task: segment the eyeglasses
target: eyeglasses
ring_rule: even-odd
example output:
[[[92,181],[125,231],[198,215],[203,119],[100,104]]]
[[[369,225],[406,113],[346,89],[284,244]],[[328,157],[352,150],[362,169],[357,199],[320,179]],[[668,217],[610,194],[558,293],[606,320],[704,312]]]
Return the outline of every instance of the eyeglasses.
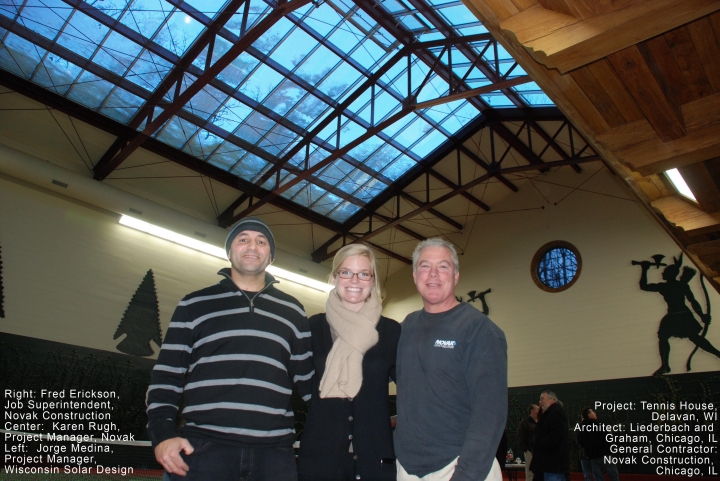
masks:
[[[371,280],[374,276],[367,272],[361,272],[355,273],[349,270],[343,270],[336,271],[337,276],[344,279],[351,279],[356,275],[360,281],[367,281]]]

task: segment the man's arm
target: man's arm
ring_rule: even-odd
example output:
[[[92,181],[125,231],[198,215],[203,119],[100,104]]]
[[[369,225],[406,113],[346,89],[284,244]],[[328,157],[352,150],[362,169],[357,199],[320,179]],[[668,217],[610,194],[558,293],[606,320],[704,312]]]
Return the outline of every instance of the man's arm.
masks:
[[[180,303],[174,313],[157,360],[152,372],[151,381],[147,394],[148,431],[155,450],[156,459],[168,472],[183,475],[187,472],[188,468],[180,456],[180,450],[188,454],[194,450],[185,438],[176,437],[175,422],[183,391],[186,373],[190,363],[192,347],[192,329],[187,314],[187,308]]]
[[[312,358],[311,330],[309,322],[306,316],[299,315],[295,322],[301,337],[293,339],[289,370],[288,371],[295,387],[303,400],[309,403],[312,396],[314,368]]]
[[[527,434],[527,429],[528,422],[526,417],[520,424],[518,428],[516,437],[516,441],[520,448],[522,452],[529,451],[528,446],[526,442]]]
[[[468,349],[465,354],[466,381],[470,391],[471,407],[471,416],[469,420],[464,442],[452,481],[472,481],[485,479],[491,470],[499,442],[506,425],[507,415],[507,344],[503,332],[488,319],[478,320],[478,328],[469,336]]]

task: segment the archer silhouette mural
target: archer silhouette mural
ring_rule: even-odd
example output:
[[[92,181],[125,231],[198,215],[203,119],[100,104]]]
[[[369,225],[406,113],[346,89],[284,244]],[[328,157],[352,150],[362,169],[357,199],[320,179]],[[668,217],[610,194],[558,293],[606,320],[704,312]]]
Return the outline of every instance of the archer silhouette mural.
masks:
[[[468,299],[469,300],[465,301],[469,303],[478,300],[482,303],[482,311],[485,315],[489,315],[489,307],[485,298],[486,295],[492,291],[489,287],[488,289],[482,292],[472,291],[468,292]],[[463,296],[455,296],[458,302],[463,302]]]
[[[670,338],[675,337],[692,341],[696,346],[688,358],[686,365],[687,372],[691,370],[691,361],[696,351],[700,348],[720,358],[720,352],[705,338],[711,321],[709,295],[701,275],[701,284],[705,295],[707,312],[703,312],[702,307],[696,299],[689,285],[690,280],[696,275],[697,271],[687,266],[682,267],[683,255],[678,258],[673,257],[674,262],[669,265],[661,262],[665,256],[658,254],[651,257],[654,261],[632,261],[632,265],[640,265],[642,270],[639,285],[642,290],[650,292],[657,292],[662,295],[668,307],[668,312],[661,320],[658,332],[661,367],[652,375],[659,376],[671,372],[669,362],[670,346]],[[653,267],[659,270],[661,266],[666,266],[661,276],[665,282],[649,283],[647,279],[648,271]],[[699,323],[695,317],[693,310],[705,326]],[[686,301],[690,303],[692,310],[688,307]],[[682,274],[677,278],[682,268]]]

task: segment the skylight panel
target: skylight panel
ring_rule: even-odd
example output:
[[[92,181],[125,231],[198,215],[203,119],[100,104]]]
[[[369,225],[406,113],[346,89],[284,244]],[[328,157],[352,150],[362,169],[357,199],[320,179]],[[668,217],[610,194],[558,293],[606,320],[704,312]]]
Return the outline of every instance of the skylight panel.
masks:
[[[75,83],[69,93],[68,98],[84,105],[94,110],[98,109],[102,104],[114,87],[113,84],[85,70]]]
[[[18,20],[19,23],[53,41],[62,29],[73,10],[60,0],[50,0],[46,2],[38,0],[29,0],[20,12]],[[19,4],[23,2],[9,2],[5,1],[0,8],[0,14],[14,18],[18,9],[13,8],[8,4],[13,3]]]
[[[461,103],[460,107],[456,110],[442,122],[442,126],[449,134],[453,135],[466,125],[477,118],[481,113],[478,109],[468,102],[466,101]]]
[[[316,177],[329,184],[334,186],[337,184],[351,172],[352,172],[354,168],[346,162],[341,159],[336,159],[333,163],[326,167],[316,174]]]
[[[252,75],[248,77],[244,83],[240,86],[239,91],[256,101],[261,103],[275,88],[285,77],[272,68],[265,64],[261,64]]]
[[[374,153],[385,144],[384,140],[376,136],[372,136],[372,137],[366,140],[361,144],[348,152],[350,156],[360,161],[364,161]]]
[[[298,139],[298,135],[285,127],[278,125],[272,129],[258,145],[260,147],[272,155],[279,157],[281,152],[285,151],[288,147],[296,143]]]
[[[369,202],[381,193],[389,186],[377,179],[373,178],[363,185],[358,188],[352,195],[360,201],[365,203]]]
[[[99,112],[120,122],[127,124],[143,103],[143,99],[123,89],[118,87],[109,95],[104,104],[99,110]]]
[[[524,100],[529,104],[533,106],[546,106],[555,105],[552,101],[540,88],[535,82],[530,82],[513,87],[513,90],[517,91]]]
[[[446,38],[444,34],[436,30],[432,30],[434,31],[429,31],[425,33],[418,34],[416,37],[418,41],[422,42],[426,42],[430,41],[443,39]]]
[[[153,92],[170,70],[173,65],[159,56],[152,53],[144,49],[125,76],[128,80],[145,89]]]
[[[142,50],[141,46],[116,32],[111,32],[103,43],[102,47],[98,50],[93,58],[93,62],[119,75],[123,76],[132,63]]]
[[[451,26],[456,26],[470,24],[475,24],[479,23],[478,19],[463,5],[458,5],[436,9]]]
[[[381,3],[382,6],[391,13],[395,14],[406,11],[408,9],[404,5],[399,2],[395,0],[383,0]]]
[[[492,107],[511,107],[515,105],[505,95],[498,91],[490,93],[481,95],[482,100]]]
[[[400,130],[405,127],[405,126],[416,118],[415,114],[410,113],[395,122],[391,125],[385,128],[382,132],[389,137],[393,136]]]
[[[244,120],[252,113],[252,109],[236,99],[230,97],[226,101],[209,119],[213,124],[223,129],[229,133],[233,133]]]
[[[417,97],[417,101],[421,102],[438,98],[447,94],[449,90],[449,85],[445,80],[436,75],[435,74],[427,83]]]
[[[32,80],[40,85],[53,91],[61,95],[65,95],[75,79],[80,75],[82,69],[76,65],[54,54],[48,53],[43,60],[42,66],[38,68]]]
[[[267,55],[277,47],[280,43],[295,27],[291,21],[284,17],[278,21],[264,33],[253,43],[253,47],[263,54]]]
[[[389,56],[387,51],[371,39],[369,39],[362,42],[360,46],[349,55],[352,59],[368,71],[380,66]]]
[[[375,120],[376,124],[380,122],[385,118],[400,110],[402,104],[396,98],[384,90],[381,90],[379,94],[376,89],[375,114]]]
[[[173,116],[158,133],[154,135],[157,139],[174,147],[181,149],[189,139],[198,130],[198,126],[184,119],[174,116]]]
[[[276,48],[272,56],[272,59],[287,69],[292,70],[306,58],[318,45],[317,41],[301,29],[297,28]]]
[[[433,29],[431,25],[423,15],[414,11],[414,15],[406,15],[399,18],[402,24],[411,31],[415,33],[422,33],[429,30]]]
[[[365,184],[372,179],[370,175],[356,168],[351,174],[346,177],[340,182],[338,184],[338,188],[348,194],[352,194]]]
[[[187,3],[211,19],[217,16],[217,15],[227,1],[228,0],[185,0]]]
[[[92,7],[102,12],[112,18],[116,20],[120,17],[127,7],[133,0],[115,0],[111,1],[107,1],[93,2]],[[49,3],[45,0],[41,0],[43,4]],[[58,0],[53,0],[58,3],[62,3]]]
[[[128,9],[122,17],[120,22],[139,33],[148,39],[152,39],[157,31],[165,21],[168,15],[174,11],[174,7],[163,0],[134,0]]]
[[[306,188],[308,181],[302,180],[297,183],[286,190],[279,195],[287,199],[291,199],[295,202],[305,207],[307,206],[307,196],[301,196],[295,199],[293,199],[300,191]]]
[[[457,28],[457,30],[460,34],[464,36],[468,36],[477,34],[488,33],[488,30],[481,24],[476,25],[461,27]]]
[[[360,210],[360,207],[353,204],[350,202],[347,201],[343,202],[337,207],[328,215],[330,218],[339,222],[343,222],[345,221],[358,211]]]
[[[319,84],[326,75],[340,62],[340,58],[324,46],[320,46],[317,50],[305,60],[301,66],[297,69],[296,74],[301,78],[311,84]]]
[[[109,32],[109,28],[79,11],[75,11],[71,19],[65,26],[62,33],[57,40],[58,44],[87,59],[92,57],[101,43]]]
[[[344,52],[350,52],[363,40],[365,36],[359,29],[349,22],[342,22],[335,31],[328,39],[330,42]]]
[[[299,182],[281,194],[282,196],[290,199],[294,202],[298,204],[303,207],[308,208],[312,203],[310,199],[310,184],[305,180]]]
[[[191,98],[184,108],[187,111],[203,119],[208,119],[218,108],[227,96],[210,85],[207,85]]]
[[[250,0],[250,6],[249,10],[246,31],[252,28],[263,19],[272,11],[272,7],[263,0]],[[242,26],[242,12],[244,8],[244,4],[237,14],[233,15],[231,19],[226,23],[226,28],[236,36],[240,38],[240,30]]]
[[[251,181],[262,171],[269,167],[269,163],[257,156],[249,152],[238,164],[234,166],[230,172],[246,180]]]
[[[280,115],[284,115],[302,99],[308,93],[306,91],[290,80],[284,80],[280,86],[275,90],[271,96],[266,99],[263,103],[264,106],[268,107]]]
[[[217,35],[215,37],[210,66],[214,65],[216,61],[220,58],[232,47],[232,43]],[[193,61],[193,65],[201,70],[205,69],[209,46],[206,46],[200,54]]]
[[[231,143],[226,141],[219,146],[214,153],[208,160],[209,163],[218,167],[226,171],[230,171],[247,152],[243,149]]]
[[[13,20],[19,15],[21,6],[18,2],[18,4],[8,2],[0,4],[0,14]]]
[[[429,124],[416,116],[413,122],[408,124],[403,130],[394,137],[397,142],[404,147],[408,148],[424,137],[432,128]]]
[[[388,144],[386,144],[376,151],[371,158],[365,161],[364,164],[368,167],[378,172],[381,172],[396,159],[401,155],[401,151]]]
[[[183,55],[204,29],[204,25],[194,19],[182,11],[176,11],[161,28],[155,36],[154,41],[179,57]]]
[[[205,160],[217,150],[226,140],[204,129],[199,129],[196,133],[186,144],[182,150],[191,155],[200,159]]]
[[[383,169],[382,174],[392,181],[396,181],[400,177],[416,165],[415,161],[403,153],[402,155],[391,164],[384,170]]]
[[[411,147],[411,151],[420,158],[424,158],[449,139],[440,131],[432,128],[430,130],[425,134],[419,138],[417,143]]]
[[[230,87],[235,88],[246,79],[249,74],[256,68],[260,61],[246,52],[243,52],[226,67],[223,71],[218,74],[217,78],[225,83]]]
[[[317,123],[321,121],[331,113],[330,106],[314,95],[308,95],[297,105],[287,117],[292,122],[301,127],[309,130],[309,125]]]
[[[330,213],[334,208],[343,202],[343,199],[334,194],[328,192],[312,205],[311,208],[314,211],[322,215],[326,215]],[[320,189],[312,184],[311,186],[311,190]]]
[[[328,35],[343,19],[329,4],[328,2],[324,2],[318,7],[312,10],[305,19],[305,23],[311,28],[324,37]]]
[[[327,95],[331,98],[340,99],[349,88],[361,78],[361,74],[354,68],[348,64],[343,62],[332,72],[325,79],[318,87],[319,90]]]
[[[275,124],[272,120],[257,112],[253,112],[246,120],[241,127],[237,130],[235,135],[253,144],[255,144],[270,131]]]
[[[45,54],[45,50],[13,34],[8,33],[4,40],[3,46],[6,48],[0,48],[0,65],[7,70],[25,78],[29,78],[33,73]]]
[[[261,188],[269,191],[275,189],[277,186],[277,175],[272,175],[262,183]],[[296,177],[295,175],[289,173],[288,171],[281,169],[280,174],[280,186],[283,186]],[[259,179],[259,176],[256,178]]]

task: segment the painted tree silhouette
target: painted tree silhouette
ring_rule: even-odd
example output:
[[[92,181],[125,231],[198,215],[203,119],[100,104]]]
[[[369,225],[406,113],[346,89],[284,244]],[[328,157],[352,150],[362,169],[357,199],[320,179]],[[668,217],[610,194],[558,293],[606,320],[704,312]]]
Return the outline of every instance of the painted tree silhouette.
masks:
[[[159,317],[159,308],[152,269],[148,271],[143,280],[133,296],[116,331],[113,339],[117,339],[124,334],[128,334],[116,347],[120,351],[127,354],[138,356],[151,356],[153,352],[149,341],[154,341],[159,346],[162,341]]]

